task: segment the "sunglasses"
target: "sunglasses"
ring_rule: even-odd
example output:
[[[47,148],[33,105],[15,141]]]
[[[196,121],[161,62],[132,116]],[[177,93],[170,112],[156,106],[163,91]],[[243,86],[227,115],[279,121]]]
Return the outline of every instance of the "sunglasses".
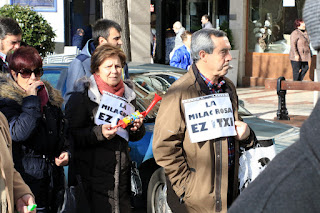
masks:
[[[24,78],[30,78],[32,74],[33,73],[34,73],[36,77],[41,77],[43,74],[44,73],[43,68],[37,68],[33,70],[31,70],[26,68],[22,68],[21,70],[16,73],[20,73],[21,77]]]

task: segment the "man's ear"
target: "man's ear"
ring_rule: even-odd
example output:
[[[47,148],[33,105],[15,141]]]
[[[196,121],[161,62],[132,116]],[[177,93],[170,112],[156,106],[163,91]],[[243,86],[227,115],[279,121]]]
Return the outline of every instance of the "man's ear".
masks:
[[[199,51],[200,60],[204,60],[202,61],[207,62],[207,54],[204,50],[200,50],[202,51]]]
[[[106,39],[105,38],[100,36],[98,40],[99,41],[99,45],[106,43],[108,43]]]

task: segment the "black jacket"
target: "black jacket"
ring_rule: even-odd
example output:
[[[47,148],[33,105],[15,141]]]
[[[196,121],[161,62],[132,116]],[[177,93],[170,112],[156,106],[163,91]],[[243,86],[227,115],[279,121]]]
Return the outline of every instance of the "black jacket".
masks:
[[[60,107],[63,102],[60,92],[52,87],[48,82],[44,82],[49,94],[49,100],[46,106],[43,107],[43,112],[41,112],[40,105],[40,100],[38,96],[28,96],[8,74],[0,74],[0,110],[6,117],[10,127],[10,131],[13,143],[13,158],[16,170],[20,173],[26,183],[28,184],[35,195],[38,206],[47,205],[47,198],[42,194],[58,193],[54,190],[60,190],[63,186],[63,182],[64,176],[62,167],[57,167],[54,162],[54,158],[60,155],[63,150],[67,148],[64,143],[64,121],[62,112]]]
[[[71,183],[75,181],[70,178],[76,174],[80,175],[90,206],[91,212],[116,212],[117,207],[122,212],[130,212],[130,159],[128,149],[128,142],[124,139],[117,135],[112,140],[107,140],[102,134],[102,126],[94,124],[94,118],[99,104],[97,100],[100,100],[100,94],[92,75],[89,80],[88,78],[81,79],[80,84],[84,87],[80,91],[72,93],[66,107],[66,119],[68,120],[70,137],[73,142],[74,152],[72,152],[73,166],[69,166],[69,179]],[[141,139],[145,132],[144,125],[138,131],[134,132],[129,131],[129,141],[135,141]],[[125,98],[135,105],[135,93],[127,86],[125,86]]]
[[[8,73],[9,72],[5,64],[1,58],[0,60],[0,73]]]

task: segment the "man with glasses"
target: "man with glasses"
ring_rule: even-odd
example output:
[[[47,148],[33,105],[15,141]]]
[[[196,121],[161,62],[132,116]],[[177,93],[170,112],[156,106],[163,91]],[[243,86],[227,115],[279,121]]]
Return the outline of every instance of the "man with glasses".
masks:
[[[19,25],[14,19],[6,17],[0,17],[0,59],[1,57],[0,64],[0,72],[7,73],[9,72],[6,60],[6,55],[7,57],[8,52],[16,49],[20,47],[20,45],[22,37],[22,31]]]

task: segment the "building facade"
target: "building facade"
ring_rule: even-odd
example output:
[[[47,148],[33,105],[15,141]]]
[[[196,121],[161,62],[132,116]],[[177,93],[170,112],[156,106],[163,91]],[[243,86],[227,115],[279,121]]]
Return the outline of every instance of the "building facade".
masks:
[[[151,62],[152,46],[155,54],[153,58],[156,63],[168,63],[168,53],[170,49],[167,42],[175,36],[172,30],[172,26],[175,21],[180,21],[187,30],[193,32],[201,28],[201,17],[205,14],[209,15],[212,25],[216,28],[231,29],[233,49],[237,51],[236,56],[236,66],[237,86],[263,86],[265,79],[283,76],[287,79],[292,79],[292,70],[289,58],[290,40],[290,34],[293,30],[293,23],[295,19],[302,18],[302,11],[305,0],[160,0],[140,1],[128,0],[129,21],[132,61],[147,63]],[[87,0],[52,0],[55,4],[55,11],[39,11],[53,27],[57,35],[56,40],[56,53],[61,53],[64,45],[71,45],[72,37],[78,28],[85,28],[86,34],[90,39],[90,26],[98,19],[102,17],[102,0],[91,1]],[[309,70],[304,80],[313,80],[317,53],[313,50],[313,55]],[[0,5],[13,3],[15,0],[3,0]],[[154,46],[152,34],[156,38]]]

